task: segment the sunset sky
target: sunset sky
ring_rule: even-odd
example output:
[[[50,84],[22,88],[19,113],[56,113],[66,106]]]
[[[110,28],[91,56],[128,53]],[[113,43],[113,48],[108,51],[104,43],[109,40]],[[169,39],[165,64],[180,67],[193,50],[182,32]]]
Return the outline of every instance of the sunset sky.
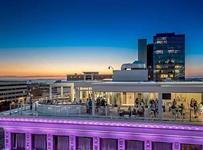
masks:
[[[149,42],[152,42],[152,36],[159,32],[169,32],[184,33],[186,36],[186,76],[198,76],[203,77],[203,1],[201,0],[0,0],[0,76],[63,76],[70,73],[79,73],[85,71],[98,71],[102,73],[109,73],[112,71],[107,69],[109,65],[113,66],[115,69],[119,69],[122,63],[133,62],[137,57],[137,39],[142,38],[147,38]]]

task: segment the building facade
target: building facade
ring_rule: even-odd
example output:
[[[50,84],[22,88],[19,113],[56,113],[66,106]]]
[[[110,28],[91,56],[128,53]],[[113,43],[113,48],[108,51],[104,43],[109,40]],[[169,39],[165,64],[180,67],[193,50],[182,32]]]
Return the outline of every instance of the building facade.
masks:
[[[132,63],[128,63],[124,64],[121,66],[121,70],[113,70],[113,76],[112,81],[119,82],[129,82],[144,81],[148,81],[148,71],[146,67],[146,64],[141,61],[135,61]]]
[[[26,100],[27,93],[28,93],[27,89],[27,85],[26,81],[0,81],[0,104],[1,110],[5,110],[9,109],[9,105],[13,102],[23,101]]]
[[[142,62],[146,65],[147,65],[147,39],[138,39],[138,60]]]
[[[71,119],[42,118],[40,117],[36,118],[24,117],[0,117],[0,126],[4,128],[5,134],[5,150],[66,150],[74,150],[202,150],[203,132],[202,126],[194,125],[166,123],[133,122],[109,120]],[[17,127],[24,127],[22,128],[15,128]]]
[[[158,33],[160,34],[156,34],[153,38],[154,45],[153,56],[153,63],[154,75],[153,77],[155,81],[175,80],[184,80],[185,78],[185,36],[184,34],[166,33]]]
[[[147,62],[146,66],[147,64],[148,74],[148,80],[152,81],[153,79],[153,52],[154,44],[147,44]]]
[[[81,80],[99,80],[112,79],[112,75],[110,74],[99,74],[99,72],[83,72],[83,74],[71,74],[67,75],[67,79],[68,81]]]

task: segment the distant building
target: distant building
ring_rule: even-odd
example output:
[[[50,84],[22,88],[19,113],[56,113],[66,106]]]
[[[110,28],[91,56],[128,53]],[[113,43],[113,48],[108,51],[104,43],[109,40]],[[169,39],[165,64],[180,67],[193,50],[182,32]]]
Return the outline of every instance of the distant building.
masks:
[[[148,79],[148,69],[147,71],[146,66],[143,62],[139,61],[135,61],[132,63],[123,64],[121,67],[121,70],[114,70],[113,73],[113,81],[124,82],[130,82],[143,81],[147,81]]]
[[[142,62],[146,65],[147,63],[147,39],[138,39],[138,60]]]
[[[31,94],[33,99],[37,99],[42,98],[49,97],[49,84],[47,83],[30,83],[28,86],[30,94]]]
[[[184,80],[185,78],[185,36],[184,34],[166,33],[158,33],[160,34],[156,34],[153,38],[154,45],[153,56],[153,63],[154,75],[153,77],[155,81],[176,80],[174,81],[180,80]]]
[[[99,72],[83,72],[83,74],[71,74],[67,75],[67,79],[68,81],[79,80],[99,80],[112,79],[112,75],[110,74],[99,74]]]
[[[148,70],[148,80],[153,80],[153,44],[147,44],[147,39],[138,39],[138,61],[143,62],[146,66],[146,67]]]
[[[0,111],[9,109],[10,104],[13,102],[20,102],[18,101],[24,102],[26,99],[28,91],[27,90],[27,86],[26,81],[0,81]]]

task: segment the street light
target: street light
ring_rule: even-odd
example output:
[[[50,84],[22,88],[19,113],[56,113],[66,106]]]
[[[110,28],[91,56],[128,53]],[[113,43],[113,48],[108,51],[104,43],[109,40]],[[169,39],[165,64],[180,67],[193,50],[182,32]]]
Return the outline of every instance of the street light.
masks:
[[[115,69],[111,66],[108,67],[109,71],[110,69],[114,70]]]

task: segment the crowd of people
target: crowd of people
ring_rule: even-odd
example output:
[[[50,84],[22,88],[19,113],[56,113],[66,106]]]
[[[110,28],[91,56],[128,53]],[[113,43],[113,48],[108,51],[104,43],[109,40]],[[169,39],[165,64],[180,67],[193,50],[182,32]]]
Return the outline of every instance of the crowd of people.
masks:
[[[157,117],[159,113],[159,100],[157,99],[152,99],[146,102],[142,99],[136,98],[134,101],[134,106],[128,106],[127,110],[126,108],[125,110],[124,107],[116,105],[112,106],[117,108],[117,112],[119,116],[129,115],[130,118],[133,114],[134,115],[141,117],[144,117],[146,113],[147,112],[150,117]],[[162,112],[171,112],[172,116],[176,117],[180,116],[183,118],[185,118],[186,113],[186,109],[189,109],[184,106],[186,105],[185,103],[181,103],[175,99],[173,99],[173,101],[168,105],[170,106],[165,106],[165,104],[162,105]],[[192,98],[190,102],[190,110],[193,113],[195,118],[197,118],[199,113],[202,112],[203,112],[203,102],[199,103],[198,102],[198,101],[193,98]],[[97,113],[101,110],[103,110],[107,109],[107,100],[103,97],[97,97],[96,101],[95,102],[95,112]],[[90,114],[92,113],[92,108],[93,102],[91,98],[87,98],[86,102],[85,104],[87,109],[87,113]],[[74,104],[82,104],[82,102],[83,101],[74,99]],[[168,110],[165,109],[167,108]]]
[[[183,103],[182,102],[179,106],[177,103],[176,99],[175,98],[172,102],[171,106],[169,108],[169,112],[172,112],[172,114],[175,118],[176,117],[178,116],[178,112],[184,119],[185,115],[186,111],[185,113],[185,107]]]
[[[198,114],[202,113],[203,109],[203,102],[197,103],[199,102],[195,99],[193,97],[190,101],[190,105],[188,110],[190,111],[190,116],[192,115],[194,115],[194,118],[198,118]],[[182,103],[178,105],[176,99],[174,99],[172,103],[171,107],[169,107],[169,111],[171,111],[174,116],[177,116],[179,112],[179,114],[184,118],[186,113],[186,108],[184,104]],[[193,114],[192,113],[193,111]]]
[[[134,102],[134,106],[129,106],[127,111],[124,111],[119,107],[118,111],[120,116],[122,116],[126,114],[128,114],[130,118],[133,114],[134,115],[141,117],[144,117],[146,109],[147,110],[149,110],[150,115],[153,115],[153,117],[156,117],[158,113],[158,99],[153,100],[152,98],[149,102],[149,106],[147,103],[145,103],[143,99],[136,98]]]
[[[158,99],[153,100],[155,99],[151,99],[149,102],[149,106],[151,114],[153,114],[154,117],[157,117],[158,113],[158,107],[159,103],[158,105]],[[165,111],[165,109],[162,110]],[[164,106],[163,108],[165,108]]]
[[[187,112],[190,117],[198,118],[198,115],[203,112],[203,102],[198,103],[198,101],[193,98],[192,98],[190,102],[190,104],[189,108],[186,108],[186,104],[181,102],[177,103],[177,101],[178,100],[174,99],[169,106],[166,106],[165,102],[162,106],[162,112],[169,112],[169,113],[165,114],[170,117],[170,113],[171,111],[171,117],[175,117],[173,118],[179,117],[183,119],[185,119],[186,113]],[[150,117],[157,117],[159,113],[159,100],[157,99],[152,99],[145,103],[143,99],[140,99],[136,98],[134,102],[134,106],[129,106],[127,111],[122,110],[119,106],[119,108],[118,111],[120,116],[122,116],[128,114],[130,118],[132,115],[136,115],[142,117],[146,114],[147,112]],[[168,108],[168,110],[165,109]]]
[[[104,114],[108,112],[106,112],[107,110],[107,103],[106,99],[102,97],[98,97],[96,100],[95,107],[96,105],[95,109],[96,113],[103,113]]]
[[[92,102],[93,102],[91,98],[87,98],[86,101],[85,106],[86,104],[86,113],[91,114],[92,112]],[[84,102],[83,104],[81,99],[78,99],[74,98],[73,104],[80,104],[78,105],[84,104]]]

